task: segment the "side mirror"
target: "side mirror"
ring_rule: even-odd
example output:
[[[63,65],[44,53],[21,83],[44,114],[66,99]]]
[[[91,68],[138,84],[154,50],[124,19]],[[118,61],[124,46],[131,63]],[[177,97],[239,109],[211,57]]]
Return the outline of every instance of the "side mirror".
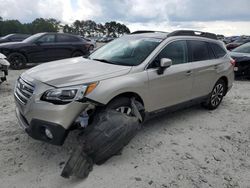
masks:
[[[157,72],[159,75],[164,73],[164,70],[172,65],[172,60],[168,58],[162,58],[160,61],[160,66],[157,71]]]
[[[160,61],[160,67],[165,68],[167,68],[171,66],[172,64],[172,60],[168,58],[162,58]]]

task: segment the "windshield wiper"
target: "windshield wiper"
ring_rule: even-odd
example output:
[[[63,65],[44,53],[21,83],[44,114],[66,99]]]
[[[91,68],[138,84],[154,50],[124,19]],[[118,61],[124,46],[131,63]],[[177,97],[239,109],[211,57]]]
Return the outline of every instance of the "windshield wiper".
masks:
[[[112,64],[116,64],[113,62],[109,61],[105,59],[91,59],[93,60],[102,62]]]

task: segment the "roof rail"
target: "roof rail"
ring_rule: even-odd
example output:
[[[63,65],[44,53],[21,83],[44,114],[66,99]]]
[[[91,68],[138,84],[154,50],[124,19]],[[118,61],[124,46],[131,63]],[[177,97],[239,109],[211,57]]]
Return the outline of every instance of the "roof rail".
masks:
[[[139,31],[135,31],[129,34],[136,34],[149,33],[168,33],[163,31],[159,31],[145,30],[137,30]]]
[[[168,37],[173,36],[195,36],[208,38],[212,39],[216,39],[217,41],[217,37],[216,34],[205,32],[198,31],[188,30],[178,30],[173,32],[172,32],[168,34]]]

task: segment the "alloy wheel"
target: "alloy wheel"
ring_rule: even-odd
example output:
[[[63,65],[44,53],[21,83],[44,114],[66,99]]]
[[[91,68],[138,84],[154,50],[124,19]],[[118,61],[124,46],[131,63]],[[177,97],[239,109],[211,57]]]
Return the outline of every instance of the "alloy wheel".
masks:
[[[214,107],[219,105],[223,98],[224,93],[224,89],[223,84],[219,83],[221,84],[217,84],[212,93],[211,98],[211,103]]]
[[[132,116],[132,111],[131,107],[127,106],[122,106],[117,108],[116,107],[116,111],[123,113],[129,116]]]

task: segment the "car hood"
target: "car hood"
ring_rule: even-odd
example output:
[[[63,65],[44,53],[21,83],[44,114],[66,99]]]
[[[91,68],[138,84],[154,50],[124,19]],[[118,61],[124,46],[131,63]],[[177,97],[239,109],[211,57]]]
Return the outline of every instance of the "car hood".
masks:
[[[57,87],[63,87],[83,84],[85,83],[89,83],[106,79],[123,75],[129,73],[132,67],[126,66],[115,65],[101,62],[88,59],[84,59],[82,56],[77,58],[73,58],[56,61],[48,63],[45,63],[28,70],[22,74],[22,77],[27,79],[31,81],[34,79],[52,86]]]

